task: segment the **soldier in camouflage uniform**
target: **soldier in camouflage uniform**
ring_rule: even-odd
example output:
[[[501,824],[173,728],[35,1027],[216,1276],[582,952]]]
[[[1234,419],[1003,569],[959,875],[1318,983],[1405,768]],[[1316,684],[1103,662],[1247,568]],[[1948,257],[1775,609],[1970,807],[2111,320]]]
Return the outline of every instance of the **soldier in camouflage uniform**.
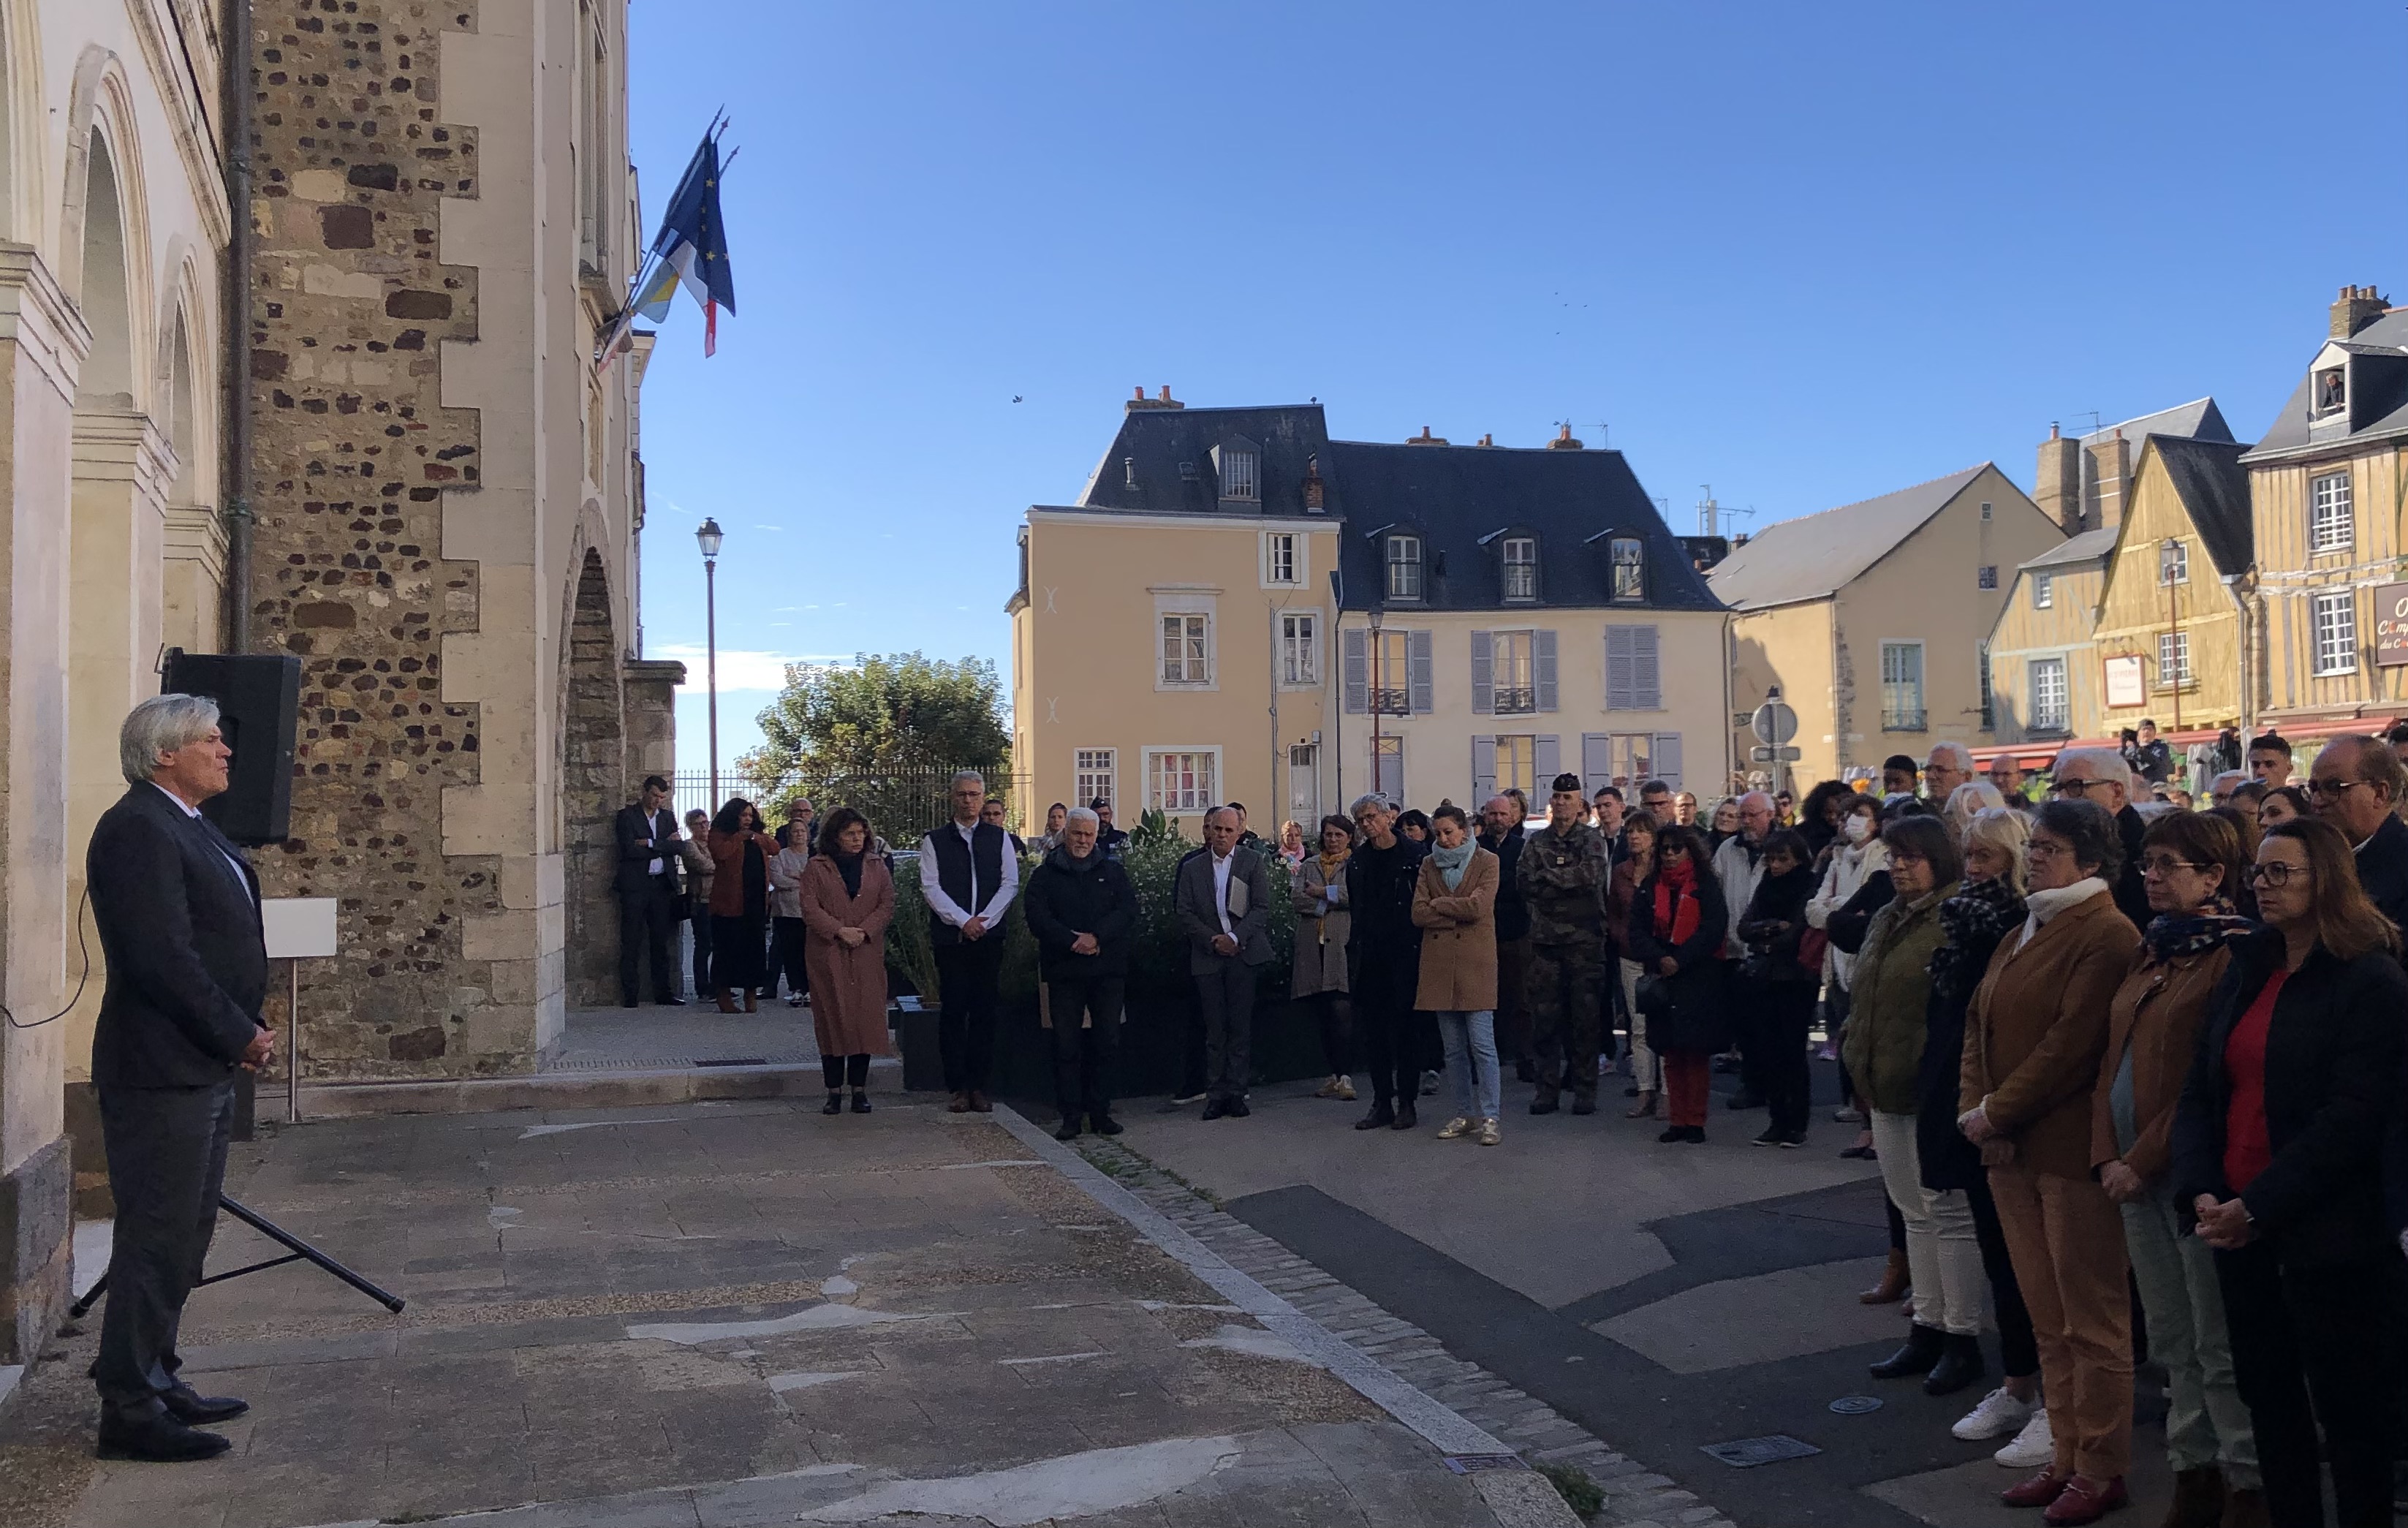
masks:
[[[1608,950],[1606,905],[1610,882],[1608,847],[1604,836],[1584,821],[1586,806],[1580,776],[1565,772],[1553,781],[1548,827],[1525,836],[1517,872],[1531,923],[1524,1000],[1538,1063],[1538,1090],[1529,1109],[1534,1116],[1555,1112],[1568,1079],[1573,1097],[1573,1114],[1594,1114],[1601,1032],[1601,986]]]

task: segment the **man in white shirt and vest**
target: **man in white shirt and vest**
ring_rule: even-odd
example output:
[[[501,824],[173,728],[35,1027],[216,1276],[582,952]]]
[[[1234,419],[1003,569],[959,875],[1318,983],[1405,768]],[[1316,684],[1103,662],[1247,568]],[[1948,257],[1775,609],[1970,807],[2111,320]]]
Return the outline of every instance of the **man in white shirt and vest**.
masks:
[[[997,1017],[997,991],[1004,940],[1000,921],[1019,888],[1019,858],[1010,851],[1003,828],[980,820],[985,796],[983,777],[966,770],[953,776],[950,792],[953,820],[924,836],[919,845],[922,892],[930,911],[930,929],[940,989],[939,1046],[951,1113],[992,1112],[987,1092]]]

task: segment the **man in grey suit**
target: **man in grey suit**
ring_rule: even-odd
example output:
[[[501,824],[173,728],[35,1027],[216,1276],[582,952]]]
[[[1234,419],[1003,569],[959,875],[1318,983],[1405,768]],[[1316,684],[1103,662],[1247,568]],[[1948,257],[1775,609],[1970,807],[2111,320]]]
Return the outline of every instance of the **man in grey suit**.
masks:
[[[273,1038],[259,1017],[268,977],[256,877],[239,851],[197,808],[227,788],[230,750],[221,738],[218,705],[206,698],[170,694],[143,700],[121,726],[121,768],[130,788],[96,823],[86,859],[91,903],[106,959],[107,985],[94,1031],[93,1067],[116,1216],[95,1378],[101,1397],[100,1456],[174,1462],[222,1454],[229,1440],[194,1426],[241,1415],[244,1401],[201,1396],[177,1377],[179,1311],[200,1276],[217,1216],[235,1105],[235,1074],[266,1064]]]
[[[1191,973],[1196,983],[1206,1038],[1206,1119],[1249,1115],[1246,1089],[1250,1072],[1251,1022],[1258,969],[1272,959],[1267,930],[1269,907],[1268,873],[1260,854],[1238,844],[1242,824],[1235,809],[1218,806],[1207,814],[1204,827],[1205,851],[1189,857],[1180,867],[1175,887],[1175,912],[1189,940]]]

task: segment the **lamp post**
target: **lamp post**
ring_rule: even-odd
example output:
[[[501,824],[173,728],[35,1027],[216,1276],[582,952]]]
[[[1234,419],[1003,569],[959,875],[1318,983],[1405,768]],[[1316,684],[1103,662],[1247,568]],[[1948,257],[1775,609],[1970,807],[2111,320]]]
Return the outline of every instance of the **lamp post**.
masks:
[[[695,535],[705,563],[706,576],[706,629],[710,771],[710,810],[715,814],[721,805],[716,700],[715,621],[715,563],[723,544],[723,533],[714,518],[707,517]]]

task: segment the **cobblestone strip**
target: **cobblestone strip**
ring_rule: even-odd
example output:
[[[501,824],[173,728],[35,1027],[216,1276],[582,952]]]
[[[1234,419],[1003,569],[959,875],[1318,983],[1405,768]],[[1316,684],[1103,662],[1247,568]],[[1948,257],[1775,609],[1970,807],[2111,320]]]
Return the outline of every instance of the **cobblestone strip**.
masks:
[[[1729,1519],[1672,1480],[1624,1456],[1577,1424],[1479,1365],[1454,1358],[1430,1333],[1394,1316],[1279,1243],[1224,1211],[1197,1189],[1117,1142],[1086,1135],[1076,1147],[1096,1169],[1223,1260],[1321,1324],[1331,1334],[1497,1438],[1532,1463],[1570,1465],[1585,1473],[1604,1493],[1604,1509],[1590,1521],[1623,1528],[1734,1528]]]

